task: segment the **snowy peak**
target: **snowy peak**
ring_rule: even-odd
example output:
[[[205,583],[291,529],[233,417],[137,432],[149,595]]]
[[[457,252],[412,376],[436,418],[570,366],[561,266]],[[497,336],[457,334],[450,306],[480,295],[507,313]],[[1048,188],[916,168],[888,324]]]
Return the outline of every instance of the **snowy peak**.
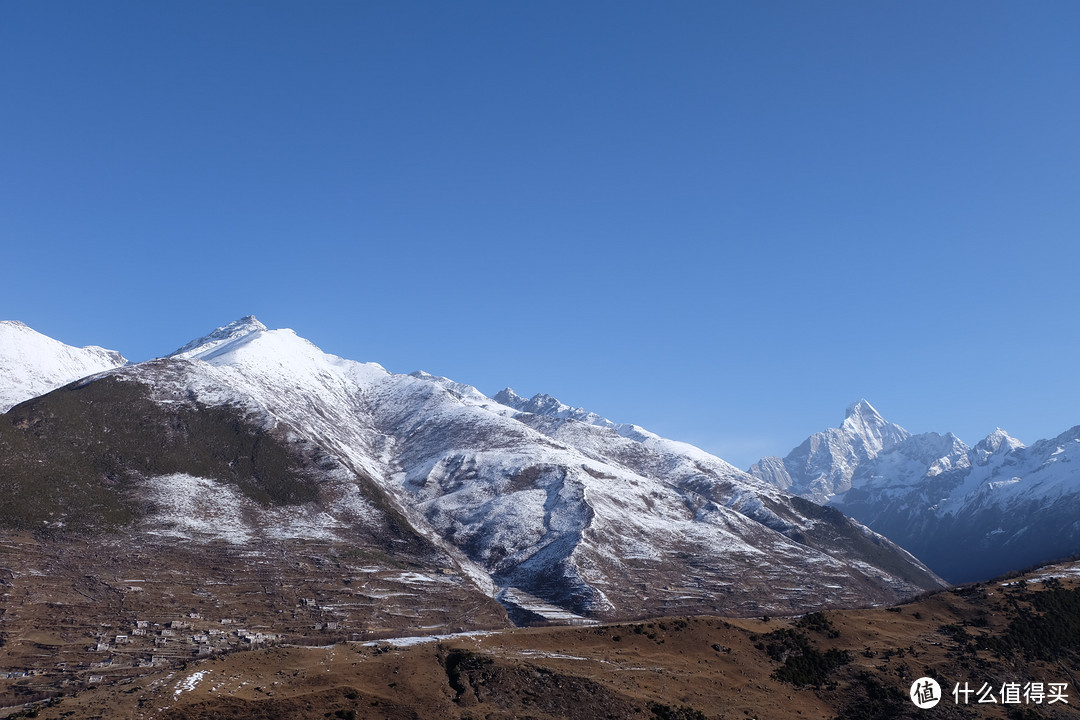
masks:
[[[95,346],[73,347],[48,337],[17,321],[0,321],[0,412],[5,412],[15,405],[84,377],[125,365],[127,361],[120,353]]]
[[[884,420],[878,411],[865,399],[860,400],[848,406],[845,411],[845,420],[856,419],[868,419],[872,421],[884,422]]]
[[[987,437],[980,441],[973,449],[976,455],[981,461],[985,461],[989,456],[999,454],[1006,454],[1014,450],[1026,447],[1022,442],[1010,436],[1007,432],[998,427],[994,432],[990,433]]]
[[[372,362],[364,363],[345,359],[325,352],[288,328],[270,330],[253,316],[246,316],[207,335],[192,341],[170,355],[169,359],[200,360],[219,367],[231,367],[262,378],[264,382],[271,377],[291,385],[300,384],[308,388],[323,387],[327,381],[338,385],[342,382],[363,384],[389,374],[382,366]]]
[[[901,427],[885,420],[869,402],[863,399],[847,407],[841,430],[852,434],[863,442],[867,455],[872,457],[885,448],[890,447],[908,438],[910,434]]]
[[[842,427],[816,433],[782,460],[766,457],[750,469],[756,477],[815,501],[826,502],[894,541],[926,562],[936,572],[954,582],[975,580],[1076,553],[1080,546],[1080,530],[1075,522],[1080,503],[1080,426],[1055,438],[1027,446],[999,428],[971,448],[950,432],[913,435],[886,421],[865,399],[849,407]]]
[[[172,353],[167,357],[186,359],[199,358],[204,359],[215,352],[237,343],[258,333],[267,332],[267,327],[257,320],[252,314],[227,325],[218,328],[208,335],[193,340]]]
[[[886,421],[868,401],[863,399],[847,407],[844,420],[839,428],[832,428],[813,434],[784,458],[766,458],[750,468],[751,474],[776,486],[820,503],[825,503],[836,494],[847,491],[851,486],[852,478],[861,464],[875,457],[880,453],[901,443],[911,437],[910,433],[898,425]]]
[[[64,344],[34,330],[21,321],[0,321],[0,357],[5,358],[23,357],[29,360],[46,361],[48,355],[65,355],[71,357],[91,357],[114,366],[126,364],[126,360],[119,352],[96,346],[87,346],[80,348]],[[34,352],[40,352],[38,356],[33,356]]]
[[[983,579],[1011,570],[1073,554],[1080,548],[1080,532],[1075,521],[1080,503],[1080,476],[1075,469],[1080,457],[1080,427],[1052,439],[1039,441],[1028,447],[999,428],[970,449],[952,435],[941,436],[931,433],[917,436],[861,465],[849,492],[835,497],[831,504],[886,535],[927,562],[937,572],[955,583]]]

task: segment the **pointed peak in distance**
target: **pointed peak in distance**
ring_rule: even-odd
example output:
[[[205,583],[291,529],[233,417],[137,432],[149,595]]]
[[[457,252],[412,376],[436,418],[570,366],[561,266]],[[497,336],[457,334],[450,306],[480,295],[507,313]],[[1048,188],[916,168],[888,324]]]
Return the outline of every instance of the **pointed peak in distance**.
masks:
[[[976,445],[976,450],[991,453],[996,453],[1004,448],[1006,453],[1018,448],[1025,447],[1024,443],[1017,439],[1010,436],[1008,432],[998,427]]]
[[[881,414],[865,399],[861,399],[856,402],[848,406],[845,411],[845,420],[853,417],[866,418],[875,418],[883,420]]]
[[[871,457],[881,450],[891,446],[909,437],[910,433],[900,426],[887,420],[866,399],[861,399],[846,408],[845,418],[840,427],[841,431],[853,433],[872,443]]]

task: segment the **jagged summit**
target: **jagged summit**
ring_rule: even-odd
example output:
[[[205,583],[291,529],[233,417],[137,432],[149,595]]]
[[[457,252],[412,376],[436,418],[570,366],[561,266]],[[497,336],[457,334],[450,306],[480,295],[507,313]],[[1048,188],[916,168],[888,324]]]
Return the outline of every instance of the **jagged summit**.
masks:
[[[538,393],[529,398],[525,398],[519,395],[511,388],[507,387],[495,395],[493,399],[500,403],[524,412],[530,412],[535,414],[556,415],[567,410],[585,412],[583,408],[572,408],[547,393]]]
[[[882,450],[895,444],[907,438],[910,434],[899,426],[889,422],[866,400],[862,399],[848,407],[845,414],[845,419],[841,426],[842,431],[848,431],[864,443],[867,456],[872,457]]]
[[[251,328],[254,330],[266,330],[267,326],[262,323],[253,315],[249,315],[243,317],[239,320],[231,324],[235,326],[246,326]]]
[[[865,399],[861,399],[846,408],[845,418],[839,428],[831,428],[814,434],[783,458],[764,458],[750,468],[749,473],[767,482],[820,503],[825,503],[836,494],[847,491],[851,486],[852,478],[859,465],[910,438],[910,433],[902,427],[888,421]]]
[[[572,407],[545,393],[538,393],[528,399],[523,398],[510,388],[506,388],[498,393],[493,399],[502,404],[522,412],[551,417],[569,419],[600,427],[616,429],[625,436],[630,437],[630,428],[640,431],[636,426],[624,425],[618,425],[605,417],[581,407]]]
[[[982,452],[996,453],[1004,448],[1006,452],[1019,448],[1025,447],[1024,443],[1017,439],[1012,437],[1008,432],[999,427],[975,445],[975,450]]]
[[[588,412],[581,408],[573,408],[561,402],[557,398],[545,393],[538,393],[528,399],[524,399],[508,388],[494,397],[498,402],[508,405],[524,412],[553,416],[557,416],[561,413],[583,413]]]

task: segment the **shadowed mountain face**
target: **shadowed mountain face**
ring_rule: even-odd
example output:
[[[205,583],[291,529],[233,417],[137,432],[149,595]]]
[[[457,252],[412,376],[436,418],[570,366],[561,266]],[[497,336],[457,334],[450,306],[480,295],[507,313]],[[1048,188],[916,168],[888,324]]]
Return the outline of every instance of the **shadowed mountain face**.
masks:
[[[999,429],[971,448],[952,434],[927,433],[916,435],[887,422],[863,400],[860,424],[851,423],[851,408],[842,427],[815,434],[785,458],[765,458],[749,470],[760,478],[816,501],[826,502],[900,544],[928,564],[937,573],[955,583],[986,578],[1080,553],[1080,529],[1076,525],[1080,504],[1080,466],[1073,461],[1080,457],[1080,426],[1028,447]]]
[[[266,601],[281,611],[307,581],[295,568],[300,547],[315,546],[320,567],[335,567],[308,606],[323,607],[325,624],[361,631],[503,624],[496,598],[517,622],[720,612],[735,615],[800,612],[817,607],[884,603],[941,585],[941,581],[905,552],[839,513],[790,495],[692,446],[658,437],[634,425],[619,425],[544,397],[526,401],[504,391],[499,402],[466,385],[421,373],[403,375],[329,355],[287,330],[270,331],[253,318],[245,318],[187,344],[170,357],[111,370],[23,403],[0,417],[0,488],[8,499],[0,510],[0,522],[17,545],[32,536],[46,545],[86,540],[79,573],[103,573],[120,583],[94,556],[93,547],[127,546],[135,554],[172,546],[188,568],[201,552],[212,554],[221,572],[252,557],[267,570]],[[404,573],[412,603],[354,611],[358,576]],[[456,619],[447,617],[450,605],[461,610]],[[221,603],[228,589],[214,590]]]

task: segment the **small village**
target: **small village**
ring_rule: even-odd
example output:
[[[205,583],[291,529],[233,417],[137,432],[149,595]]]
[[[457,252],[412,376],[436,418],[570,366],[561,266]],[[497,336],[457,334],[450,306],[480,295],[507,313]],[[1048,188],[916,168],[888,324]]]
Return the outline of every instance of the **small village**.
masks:
[[[205,620],[200,613],[192,612],[184,620],[170,620],[163,623],[139,619],[125,632],[116,632],[107,624],[103,624],[95,644],[86,648],[87,652],[106,655],[105,659],[89,663],[88,683],[100,682],[104,677],[99,671],[161,665],[194,658],[204,658],[216,653],[250,649],[276,643],[283,639],[284,635],[239,627],[237,619],[225,618],[215,621]]]
[[[239,618],[206,619],[199,612],[190,612],[182,619],[137,619],[129,625],[104,622],[87,638],[89,642],[73,656],[65,652],[66,659],[48,667],[0,671],[0,680],[14,680],[34,678],[53,680],[50,685],[60,688],[92,684],[133,674],[141,674],[138,669],[177,664],[209,657],[216,654],[248,650],[281,643],[287,636],[264,627],[245,627]],[[314,623],[310,629],[317,632],[339,628],[340,623]]]
[[[273,646],[319,647],[341,642],[366,642],[397,635],[459,630],[479,622],[491,628],[507,622],[494,600],[478,606],[464,578],[446,567],[385,567],[355,556],[344,546],[295,540],[239,550],[223,544],[200,546],[183,543],[138,544],[122,536],[90,543],[80,540],[68,544],[64,559],[29,534],[15,534],[0,543],[0,707],[11,707],[102,684],[123,683],[167,667],[177,667],[233,653]],[[269,557],[285,558],[278,566],[270,565]]]

